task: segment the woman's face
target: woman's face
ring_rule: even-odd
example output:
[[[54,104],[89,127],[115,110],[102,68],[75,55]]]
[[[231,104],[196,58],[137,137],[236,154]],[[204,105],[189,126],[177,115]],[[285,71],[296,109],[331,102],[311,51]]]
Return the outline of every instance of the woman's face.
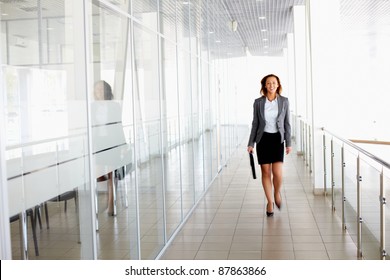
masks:
[[[104,100],[104,88],[103,83],[100,82],[96,84],[94,88],[94,96],[96,100]]]
[[[267,90],[267,93],[273,94],[276,93],[277,90],[279,86],[278,82],[276,78],[271,76],[272,77],[268,77],[266,80],[265,86]]]

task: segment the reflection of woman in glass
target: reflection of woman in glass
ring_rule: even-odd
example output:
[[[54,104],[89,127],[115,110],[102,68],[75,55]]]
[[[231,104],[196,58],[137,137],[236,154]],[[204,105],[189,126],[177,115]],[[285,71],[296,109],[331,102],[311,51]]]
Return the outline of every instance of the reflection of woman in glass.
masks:
[[[99,137],[99,139],[93,139],[93,141],[101,143],[99,146],[103,146],[105,148],[110,143],[109,138],[113,136],[111,136],[106,128],[109,124],[110,115],[110,111],[108,109],[108,104],[105,102],[102,104],[98,104],[101,106],[94,106],[92,109],[92,115],[93,123],[98,131],[94,136],[95,138]],[[104,175],[97,178],[97,182],[107,181],[108,195],[108,215],[114,215],[113,183],[113,172],[108,170],[107,166],[112,164],[108,162],[98,162],[97,163],[100,167],[104,166],[105,170],[110,171]],[[114,98],[111,87],[107,82],[102,80],[96,82],[94,86],[94,97],[96,101],[107,101],[111,100]],[[95,148],[98,150],[94,152],[100,153],[99,148]]]

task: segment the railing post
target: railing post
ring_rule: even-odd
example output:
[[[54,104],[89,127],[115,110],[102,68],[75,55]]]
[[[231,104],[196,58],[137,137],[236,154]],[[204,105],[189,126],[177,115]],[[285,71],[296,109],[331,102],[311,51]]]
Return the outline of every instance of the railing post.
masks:
[[[386,230],[385,219],[385,212],[386,200],[384,186],[384,177],[383,166],[382,169],[380,176],[380,248],[381,258],[382,260],[386,260],[386,254],[387,256],[386,249],[386,243],[385,234]]]
[[[326,161],[326,137],[324,133],[323,136],[323,163],[324,167],[323,165],[324,175],[324,194],[327,195],[327,178]]]
[[[308,129],[308,125],[309,124],[305,123],[305,138],[304,136],[305,142],[305,152],[306,162],[306,166],[309,166],[309,143],[308,138],[309,140],[308,132],[309,134]]]
[[[357,210],[357,257],[360,258],[362,257],[362,226],[361,207],[361,184],[362,178],[360,174],[360,155],[358,155],[357,160]]]
[[[312,148],[312,131],[310,126],[309,125],[309,127],[308,131],[309,129],[308,143],[309,141],[308,148],[308,154],[309,170],[311,174],[312,172],[312,152],[311,154]]]
[[[331,184],[332,190],[331,188],[332,204],[332,210],[335,211],[335,206],[334,195],[335,191],[334,190],[335,186],[334,171],[334,141],[332,137],[331,142]]]
[[[304,161],[306,158],[305,151],[304,136],[305,136],[304,131],[305,131],[304,124],[303,120],[301,118],[300,122],[301,132],[301,152],[302,150]]]
[[[346,228],[345,213],[345,203],[346,199],[345,194],[345,162],[344,147],[344,143],[341,148],[341,160],[342,162],[341,171],[342,197],[342,227],[345,231]]]

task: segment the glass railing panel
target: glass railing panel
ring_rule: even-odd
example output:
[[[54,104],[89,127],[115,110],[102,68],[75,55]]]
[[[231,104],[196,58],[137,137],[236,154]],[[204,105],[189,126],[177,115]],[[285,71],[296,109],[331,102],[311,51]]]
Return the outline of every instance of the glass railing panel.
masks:
[[[357,171],[357,153],[351,149],[346,146],[344,151],[345,167],[345,187],[344,191],[345,199],[345,218],[346,228],[348,232],[351,236],[354,242],[357,243],[357,215],[356,217],[357,209],[357,183],[356,179]]]
[[[379,201],[380,193],[380,172],[364,159],[361,159],[360,164],[360,176],[362,177],[361,186],[361,207],[362,229],[362,248],[363,258],[370,259],[380,259],[380,199]]]

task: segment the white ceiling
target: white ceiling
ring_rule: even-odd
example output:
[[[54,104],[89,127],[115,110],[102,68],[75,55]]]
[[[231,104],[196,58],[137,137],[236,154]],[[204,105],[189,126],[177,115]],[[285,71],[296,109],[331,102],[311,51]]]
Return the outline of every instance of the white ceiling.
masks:
[[[232,37],[234,40],[231,44],[231,48],[227,51],[236,55],[245,55],[245,46],[251,55],[258,55],[279,56],[283,54],[283,48],[287,48],[287,34],[293,32],[293,16],[292,7],[296,5],[304,5],[305,0],[220,0],[221,5],[215,5],[216,9],[221,11],[217,13],[227,16],[229,20],[237,22],[237,29]],[[220,16],[220,26],[227,26],[226,19]]]

